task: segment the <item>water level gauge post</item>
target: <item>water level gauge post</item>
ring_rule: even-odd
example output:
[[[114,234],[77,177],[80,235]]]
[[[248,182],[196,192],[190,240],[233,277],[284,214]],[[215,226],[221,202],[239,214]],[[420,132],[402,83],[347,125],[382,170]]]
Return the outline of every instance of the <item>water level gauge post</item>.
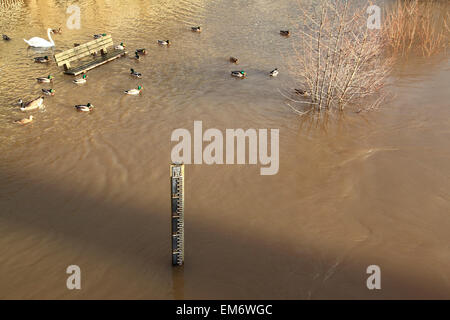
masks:
[[[172,164],[170,167],[171,193],[171,236],[172,258],[172,266],[180,266],[184,264],[184,164]]]

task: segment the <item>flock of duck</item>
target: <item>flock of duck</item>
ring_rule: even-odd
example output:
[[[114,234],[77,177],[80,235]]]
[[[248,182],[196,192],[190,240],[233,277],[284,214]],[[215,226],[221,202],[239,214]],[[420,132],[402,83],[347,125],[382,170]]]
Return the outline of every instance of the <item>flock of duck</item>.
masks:
[[[51,29],[47,29],[49,41],[38,37],[35,37],[28,40],[23,39],[30,47],[47,48],[54,47],[54,42],[50,34],[61,34],[61,28],[55,29]],[[33,100],[25,102],[21,99],[17,103],[20,107],[20,111],[29,111],[43,108],[44,98],[45,97],[41,96]],[[84,105],[75,105],[74,107],[77,111],[84,112],[89,112],[94,109],[94,105],[88,103]],[[139,95],[143,89],[143,86],[139,85],[136,89],[132,89],[124,91],[125,94],[130,95]],[[39,77],[35,79],[39,83],[52,83],[54,78],[51,74],[46,77]],[[245,78],[248,74],[243,70],[238,70],[236,71],[231,71],[231,76],[238,78]],[[134,55],[134,59],[139,60],[141,55],[146,55],[147,51],[145,48],[135,49]],[[83,74],[81,78],[73,79],[73,83],[80,85],[86,83],[88,78],[86,74]],[[28,116],[30,117],[19,120],[16,120],[15,123],[24,125],[33,121],[33,115]],[[47,63],[51,60],[47,56],[33,58],[35,63]],[[54,97],[56,90],[52,88],[50,89],[42,88],[42,94]],[[141,78],[143,75],[132,68],[130,70],[130,75],[136,78]],[[168,46],[171,44],[170,40],[157,40],[158,44],[162,46]],[[276,68],[268,74],[272,77],[277,77],[279,73],[278,69]],[[281,30],[279,34],[286,37],[290,36],[290,30]],[[200,26],[191,27],[192,32],[201,32],[202,28]],[[94,39],[98,39],[107,35],[104,33],[92,35]],[[229,61],[234,64],[238,64],[239,60],[235,57],[230,57]],[[115,46],[115,49],[122,50],[126,47],[124,43]],[[3,34],[2,37],[4,41],[9,41],[12,39],[7,35]],[[296,89],[296,94],[305,94],[302,90]],[[76,42],[74,46],[80,46]]]

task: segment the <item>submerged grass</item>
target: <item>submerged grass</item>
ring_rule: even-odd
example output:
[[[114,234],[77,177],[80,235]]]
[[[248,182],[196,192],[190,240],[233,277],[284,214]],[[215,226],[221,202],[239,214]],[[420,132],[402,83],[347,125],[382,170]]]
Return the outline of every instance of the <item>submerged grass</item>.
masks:
[[[386,11],[385,20],[383,26],[383,38],[386,46],[392,55],[404,57],[411,53],[419,53],[427,57],[447,50],[449,39],[449,20],[448,3],[442,1],[436,0],[418,1],[420,0],[398,0]]]
[[[296,54],[294,64],[291,69],[298,84],[293,93],[281,93],[290,100],[288,104],[296,114],[305,115],[313,112],[334,111],[343,111],[350,106],[357,112],[375,109],[385,101],[387,94],[384,88],[395,61],[411,53],[416,52],[426,57],[443,52],[446,53],[449,40],[449,4],[438,0],[421,1],[417,0],[398,0],[391,5],[387,6],[381,24],[381,29],[369,29],[367,22],[367,8],[372,4],[369,0],[365,6],[357,5],[349,0],[327,0],[313,1],[303,0],[300,4],[300,39],[294,46]]]
[[[291,99],[297,106],[288,105],[297,113],[304,114],[313,111],[337,110],[342,111],[348,106],[356,104],[363,98],[371,101],[367,108],[372,108],[380,104],[384,97],[381,90],[392,66],[392,59],[385,57],[383,53],[383,39],[379,31],[367,28],[366,6],[353,6],[349,0],[321,0],[319,5],[312,3],[307,7],[303,2],[300,6],[301,10],[300,19],[303,23],[300,29],[301,40],[295,45],[296,59],[294,74],[296,78],[302,85],[296,91],[297,95],[302,96],[299,100]]]

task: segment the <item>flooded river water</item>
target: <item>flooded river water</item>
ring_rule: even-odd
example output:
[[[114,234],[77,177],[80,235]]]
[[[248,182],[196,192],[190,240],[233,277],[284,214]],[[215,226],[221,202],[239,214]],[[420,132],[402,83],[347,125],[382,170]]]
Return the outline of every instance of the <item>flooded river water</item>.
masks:
[[[412,58],[396,65],[392,78],[395,97],[375,112],[348,114],[325,124],[298,118],[286,104],[286,100],[279,92],[293,83],[286,61],[293,55],[292,45],[300,35],[282,38],[278,30],[290,27],[298,14],[298,3],[289,0],[219,1],[101,1],[85,0],[77,2],[81,9],[81,29],[68,30],[65,1],[35,0],[0,6],[0,33],[8,34],[13,40],[0,42],[0,298],[135,298],[142,299],[251,298],[298,299],[341,298],[450,298],[450,73],[448,57]],[[170,214],[169,171],[172,130],[179,128],[193,129],[194,120],[203,120],[203,128],[280,128],[280,167],[277,175],[261,176],[256,165],[188,165],[186,169],[186,265],[180,270],[170,266]],[[41,54],[28,49],[22,38],[46,37],[46,29],[61,26],[64,33],[53,36],[57,52],[92,39],[93,34],[108,32],[117,43],[124,41],[129,52],[144,46],[150,52],[138,62],[127,56],[91,71],[86,85],[78,86],[51,61],[48,65],[34,64],[32,58]],[[46,109],[25,114],[12,104],[20,98],[35,98],[45,85],[37,84],[33,78],[53,74],[56,95],[45,99]],[[382,290],[371,291],[366,288],[366,267],[377,264],[382,270]],[[66,290],[66,267],[75,263],[82,271],[82,290]],[[91,114],[77,113],[72,106],[89,102],[97,107]],[[123,91],[141,84],[144,88],[142,96],[124,96]],[[248,71],[247,80],[231,79],[230,71],[237,68]],[[36,120],[25,127],[12,122],[32,113]],[[139,81],[128,75],[130,67],[144,74]],[[157,46],[156,39],[171,39],[170,48]],[[241,60],[238,68],[227,60],[232,54]],[[267,73],[278,66],[280,77],[272,79]],[[204,31],[197,34],[190,31],[193,25],[201,25]]]

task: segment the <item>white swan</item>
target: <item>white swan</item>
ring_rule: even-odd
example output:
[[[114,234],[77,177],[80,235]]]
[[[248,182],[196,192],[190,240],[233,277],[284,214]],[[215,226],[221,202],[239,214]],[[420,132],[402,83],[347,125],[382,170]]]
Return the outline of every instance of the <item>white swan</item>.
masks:
[[[38,37],[34,37],[28,40],[24,40],[29,46],[33,47],[46,48],[55,46],[55,44],[50,34],[52,33],[52,29],[49,28],[47,31],[48,37],[51,40],[49,41]]]

